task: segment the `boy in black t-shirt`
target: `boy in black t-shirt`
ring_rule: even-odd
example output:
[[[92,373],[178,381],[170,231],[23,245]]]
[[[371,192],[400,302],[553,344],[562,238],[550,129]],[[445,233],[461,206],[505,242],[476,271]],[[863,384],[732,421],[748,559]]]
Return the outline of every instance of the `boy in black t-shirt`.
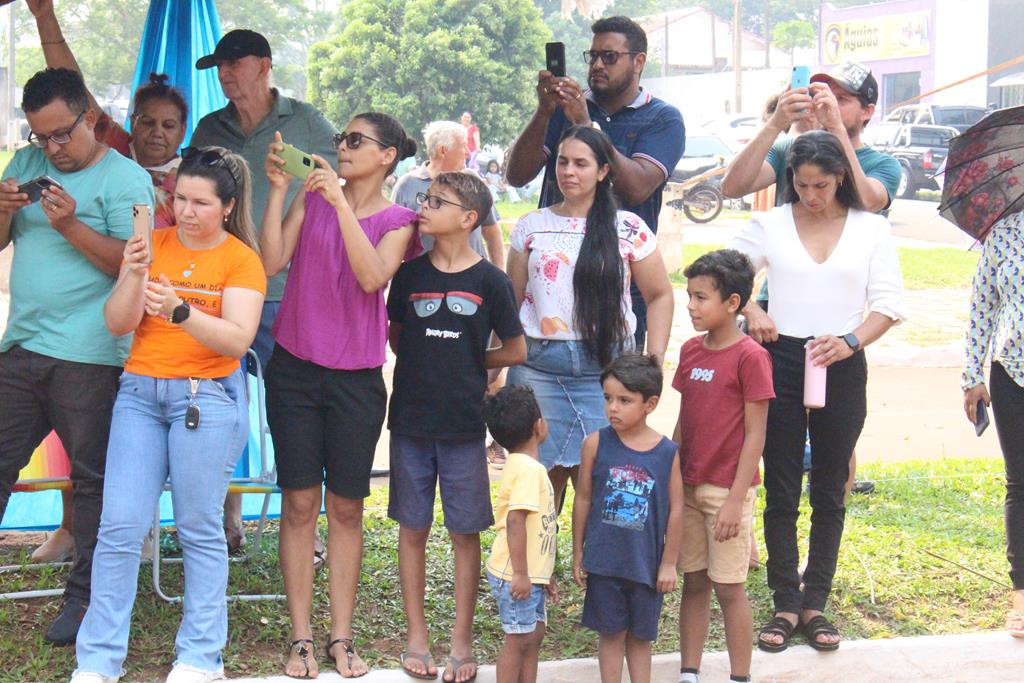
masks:
[[[424,607],[426,543],[432,523],[435,487],[440,483],[444,522],[452,540],[455,558],[455,619],[444,681],[466,681],[475,679],[477,664],[472,652],[472,629],[481,565],[479,532],[493,525],[485,446],[485,427],[482,410],[489,370],[524,363],[528,354],[511,282],[501,270],[481,258],[469,245],[469,234],[490,211],[492,200],[486,185],[474,175],[456,172],[439,174],[425,194],[418,195],[421,207],[418,229],[436,240],[432,251],[399,267],[388,294],[389,342],[397,357],[389,413],[390,451],[389,517],[399,522],[399,572],[408,627],[406,651],[402,655],[402,668],[412,677],[434,680],[438,671],[429,651]],[[503,345],[487,349],[492,329]]]

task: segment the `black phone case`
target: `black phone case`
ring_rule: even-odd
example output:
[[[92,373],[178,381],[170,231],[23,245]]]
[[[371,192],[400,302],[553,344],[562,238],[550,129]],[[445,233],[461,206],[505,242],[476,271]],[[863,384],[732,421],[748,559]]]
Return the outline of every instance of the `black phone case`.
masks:
[[[565,47],[564,43],[558,42],[554,42],[545,44],[547,70],[554,76],[559,77],[565,77],[566,73],[565,68]]]

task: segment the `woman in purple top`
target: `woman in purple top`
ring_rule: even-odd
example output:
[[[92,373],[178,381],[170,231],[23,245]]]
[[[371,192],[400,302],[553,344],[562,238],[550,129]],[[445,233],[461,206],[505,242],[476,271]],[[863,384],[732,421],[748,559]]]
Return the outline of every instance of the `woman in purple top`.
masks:
[[[409,251],[419,251],[414,234],[415,212],[393,204],[382,193],[383,182],[400,160],[415,154],[416,146],[395,118],[371,111],[352,118],[345,132],[335,135],[338,151],[337,171],[315,154],[316,166],[282,219],[286,189],[292,178],[280,167],[281,136],[277,133],[267,156],[266,171],[271,186],[261,236],[262,259],[269,276],[292,264],[273,333],[277,343],[266,373],[268,418],[274,444],[279,485],[283,492],[280,539],[280,559],[291,622],[291,641],[284,673],[295,678],[317,676],[311,629],[314,530],[321,507],[321,485],[326,484],[326,507],[329,532],[327,550],[332,624],[325,653],[343,677],[361,676],[369,670],[353,649],[352,619],[363,549],[362,524],[363,500],[368,494],[371,468],[386,409],[386,391],[382,375],[388,327],[383,290]]]

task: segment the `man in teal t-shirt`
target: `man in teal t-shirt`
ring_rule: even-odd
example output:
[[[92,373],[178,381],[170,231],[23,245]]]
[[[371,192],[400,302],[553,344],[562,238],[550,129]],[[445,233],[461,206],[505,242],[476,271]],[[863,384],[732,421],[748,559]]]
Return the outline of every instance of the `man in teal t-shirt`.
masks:
[[[77,556],[66,584],[64,607],[46,633],[46,641],[60,645],[73,643],[90,597],[90,574],[101,509],[107,439],[118,381],[131,337],[115,338],[106,330],[102,309],[117,276],[126,240],[132,235],[132,204],[155,204],[151,178],[140,166],[95,139],[96,116],[79,73],[65,69],[49,69],[36,73],[24,86],[22,106],[30,127],[29,146],[18,151],[5,170],[0,189],[0,247],[15,244],[10,283],[11,300],[8,324],[0,345],[0,505],[1,520],[14,483],[42,439],[54,429],[69,456],[74,491],[72,532]],[[44,175],[60,184],[33,196],[18,191],[19,186]]]

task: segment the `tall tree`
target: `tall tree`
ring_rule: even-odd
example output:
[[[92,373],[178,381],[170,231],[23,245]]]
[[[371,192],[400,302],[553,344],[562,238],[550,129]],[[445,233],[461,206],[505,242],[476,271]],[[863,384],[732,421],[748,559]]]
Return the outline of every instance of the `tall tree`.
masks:
[[[544,64],[543,43],[551,38],[531,0],[351,0],[342,7],[341,33],[310,48],[308,74],[310,99],[339,127],[359,111],[380,110],[396,116],[410,132],[419,131],[429,120],[456,119],[463,110],[473,111],[484,141],[508,144],[534,109],[536,73]]]
[[[777,46],[790,52],[790,65],[793,66],[794,60],[794,49],[800,47],[813,47],[817,41],[817,32],[811,23],[799,20],[791,20],[776,24],[773,30],[773,39]]]

